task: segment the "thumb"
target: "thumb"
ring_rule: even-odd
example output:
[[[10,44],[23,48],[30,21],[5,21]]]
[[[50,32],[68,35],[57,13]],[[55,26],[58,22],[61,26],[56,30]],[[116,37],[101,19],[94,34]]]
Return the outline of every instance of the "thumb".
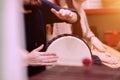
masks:
[[[39,51],[43,49],[44,45],[42,43],[42,45],[35,49],[33,50],[35,51]]]
[[[57,16],[59,16],[59,12],[53,8],[51,8],[51,12],[55,14]]]

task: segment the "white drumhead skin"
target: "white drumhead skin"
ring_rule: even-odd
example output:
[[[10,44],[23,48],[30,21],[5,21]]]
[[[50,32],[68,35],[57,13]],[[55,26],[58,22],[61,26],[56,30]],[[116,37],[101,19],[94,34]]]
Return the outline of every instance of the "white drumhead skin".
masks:
[[[75,37],[71,36],[64,36],[62,37],[61,37],[52,42],[49,46],[47,50],[47,52],[56,52],[59,58],[57,62],[57,65],[61,65],[74,66],[83,66],[82,60],[86,58],[90,59],[91,60],[92,60],[91,55],[90,49],[89,48],[85,43],[84,41]]]

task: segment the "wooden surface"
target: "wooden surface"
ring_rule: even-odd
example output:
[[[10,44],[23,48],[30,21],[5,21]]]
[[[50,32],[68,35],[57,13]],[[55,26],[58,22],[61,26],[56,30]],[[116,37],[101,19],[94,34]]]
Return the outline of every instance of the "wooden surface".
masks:
[[[53,67],[39,74],[29,78],[28,80],[120,80],[120,70],[119,68],[113,69],[115,68],[109,68],[105,66],[96,66],[84,67],[86,66],[82,67],[78,67],[66,66],[57,66]]]

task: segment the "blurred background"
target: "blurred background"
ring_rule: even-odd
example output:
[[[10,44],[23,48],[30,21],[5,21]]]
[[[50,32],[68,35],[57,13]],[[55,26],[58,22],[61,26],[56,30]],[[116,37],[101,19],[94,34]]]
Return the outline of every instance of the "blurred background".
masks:
[[[91,29],[100,40],[110,46],[114,48],[116,48],[116,46],[118,46],[120,38],[120,0],[85,0],[85,1],[82,5],[85,10],[87,17],[89,25]],[[47,33],[50,34],[50,32]],[[49,0],[52,1],[54,0]]]
[[[120,0],[86,0],[86,1],[83,5],[85,9],[87,16],[89,24],[92,29],[95,34],[96,32],[96,36],[98,36],[100,40],[109,45],[113,47],[115,47],[118,43],[120,39]]]

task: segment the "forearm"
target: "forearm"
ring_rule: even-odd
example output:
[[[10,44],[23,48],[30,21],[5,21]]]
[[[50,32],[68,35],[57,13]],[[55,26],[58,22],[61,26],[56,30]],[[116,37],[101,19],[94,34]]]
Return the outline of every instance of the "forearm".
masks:
[[[43,13],[47,24],[53,23],[56,22],[62,22],[61,18],[60,20],[57,16],[54,16],[56,15],[51,12],[51,8],[53,8],[58,11],[61,9],[60,7],[46,0],[40,0],[42,1],[42,5],[41,5],[40,9]]]
[[[83,9],[81,7],[81,13],[80,11],[81,19],[81,26],[83,30],[83,37],[87,38],[89,40],[96,35],[91,31],[89,24],[88,25],[88,21],[86,15]]]
[[[45,17],[46,21],[46,23],[53,23],[58,22],[62,22],[75,23],[78,19],[78,15],[76,11],[72,9],[64,8],[61,7],[57,5],[53,4],[50,2],[46,0],[42,0],[42,4],[41,9]],[[66,19],[66,15],[64,18],[61,18],[57,16],[52,12],[51,13],[51,9],[54,9],[59,12],[61,9],[68,10],[72,13],[71,18],[69,15]],[[64,12],[63,11],[63,13],[64,13]]]

